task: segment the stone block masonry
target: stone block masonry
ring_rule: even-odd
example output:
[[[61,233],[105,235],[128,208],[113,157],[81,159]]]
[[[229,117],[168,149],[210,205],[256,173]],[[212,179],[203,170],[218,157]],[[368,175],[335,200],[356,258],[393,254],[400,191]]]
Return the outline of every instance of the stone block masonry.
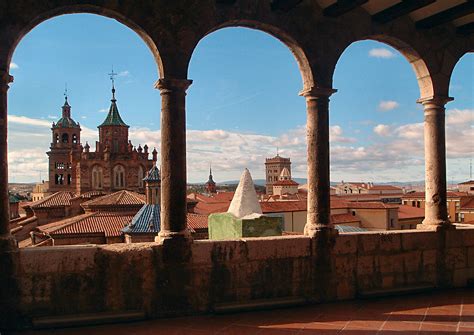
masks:
[[[260,301],[272,302],[281,299],[301,299],[309,303],[350,299],[373,293],[386,294],[421,287],[441,288],[448,287],[465,287],[474,281],[474,229],[460,229],[451,231],[414,232],[402,231],[367,233],[351,233],[315,238],[292,236],[249,238],[224,241],[195,241],[189,245],[189,251],[173,257],[165,250],[169,246],[152,243],[52,247],[19,249],[15,255],[17,266],[13,275],[18,291],[18,298],[12,307],[20,314],[18,327],[29,327],[35,318],[47,316],[74,315],[88,313],[140,311],[150,318],[213,312],[216,306],[229,305],[237,306]]]

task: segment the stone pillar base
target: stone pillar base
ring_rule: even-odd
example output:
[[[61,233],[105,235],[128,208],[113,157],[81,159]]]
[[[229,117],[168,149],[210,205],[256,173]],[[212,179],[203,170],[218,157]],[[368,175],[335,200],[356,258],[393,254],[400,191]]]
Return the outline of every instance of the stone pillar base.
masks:
[[[323,235],[332,235],[337,236],[339,232],[338,231],[333,225],[321,224],[306,224],[304,228],[304,235],[312,238],[317,237]]]
[[[418,224],[416,227],[417,230],[421,230],[436,231],[449,230],[447,229],[453,230],[457,229],[455,228],[457,227],[448,222],[434,223],[436,224],[429,223],[425,223],[423,222],[422,224]]]
[[[9,252],[13,251],[17,249],[17,242],[14,237],[10,234],[5,234],[7,235],[0,235],[0,254],[5,252]]]
[[[191,235],[188,229],[179,232],[163,231],[159,232],[157,236],[155,238],[155,242],[160,243],[158,244],[165,245],[171,243],[175,241],[179,241],[180,242],[185,241],[191,244],[193,240]]]

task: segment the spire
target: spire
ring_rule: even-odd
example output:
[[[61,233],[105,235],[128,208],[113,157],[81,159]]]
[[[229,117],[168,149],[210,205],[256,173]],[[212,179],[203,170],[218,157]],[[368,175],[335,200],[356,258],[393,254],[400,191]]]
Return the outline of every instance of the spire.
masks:
[[[62,118],[70,118],[71,116],[71,111],[70,113],[71,107],[68,102],[68,97],[67,86],[67,82],[65,85],[65,89],[64,93],[65,101],[63,106],[62,107]]]
[[[112,70],[111,74],[110,72],[109,74],[112,82],[112,95],[111,104],[108,115],[104,121],[99,127],[106,126],[124,126],[129,127],[122,119],[119,113],[118,108],[116,103],[115,92],[116,92],[114,82],[114,78],[117,74]]]
[[[213,182],[212,170],[212,166],[210,162],[209,178],[209,181],[207,182]]]

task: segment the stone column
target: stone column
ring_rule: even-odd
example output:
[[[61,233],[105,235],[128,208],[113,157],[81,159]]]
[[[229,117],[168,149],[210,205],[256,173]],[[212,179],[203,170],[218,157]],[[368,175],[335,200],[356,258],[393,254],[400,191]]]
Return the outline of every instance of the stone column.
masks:
[[[330,230],[334,228],[330,221],[330,165],[329,142],[329,97],[338,90],[330,88],[313,88],[300,93],[306,98],[307,108],[307,149],[308,171],[307,221],[304,230],[306,236],[315,237],[320,230]]]
[[[161,123],[161,231],[155,240],[161,243],[178,238],[179,240],[191,238],[187,228],[186,181],[186,135],[185,112],[185,100],[187,88],[191,85],[192,81],[185,79],[159,79],[155,87],[160,89],[162,98]]]
[[[424,105],[424,139],[425,161],[425,218],[422,224],[416,228],[423,229],[437,230],[442,227],[451,225],[448,218],[447,203],[446,162],[445,123],[445,104],[454,99],[447,97],[433,97],[426,99],[420,99],[418,102]]]
[[[9,226],[9,207],[8,184],[8,173],[7,150],[7,92],[9,87],[9,83],[13,82],[13,77],[9,75],[7,71],[3,70],[0,70],[0,154],[0,222],[0,250],[6,247],[9,248],[13,245],[13,239],[10,233]]]

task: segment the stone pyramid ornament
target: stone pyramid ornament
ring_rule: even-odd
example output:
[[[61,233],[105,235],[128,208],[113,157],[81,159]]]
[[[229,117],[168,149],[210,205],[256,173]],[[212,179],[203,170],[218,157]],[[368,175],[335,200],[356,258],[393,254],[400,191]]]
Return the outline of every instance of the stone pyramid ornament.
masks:
[[[246,168],[241,176],[240,181],[237,188],[231,203],[227,212],[233,214],[236,218],[243,219],[241,218],[247,219],[260,217],[262,214],[262,210],[257,196],[252,178],[248,169]]]

